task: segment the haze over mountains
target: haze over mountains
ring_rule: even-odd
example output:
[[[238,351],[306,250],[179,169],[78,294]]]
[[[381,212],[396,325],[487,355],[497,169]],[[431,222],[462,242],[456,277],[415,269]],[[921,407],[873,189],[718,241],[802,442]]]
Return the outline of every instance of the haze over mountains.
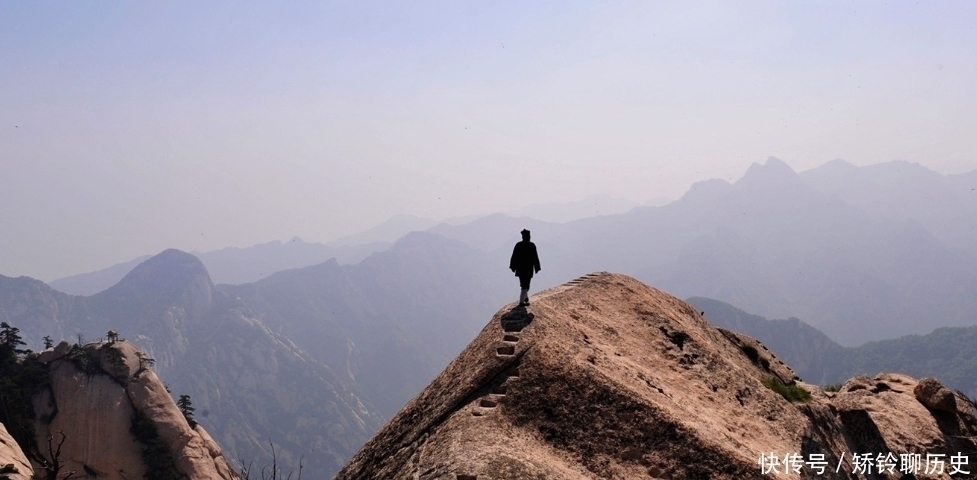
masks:
[[[392,241],[376,241],[355,245],[329,246],[317,243],[310,243],[296,237],[286,242],[274,241],[245,248],[230,247],[203,253],[193,252],[206,266],[215,282],[236,284],[252,282],[282,270],[307,266],[333,259],[345,264],[358,262],[370,254],[390,247]],[[127,262],[117,264],[95,272],[70,276],[54,280],[49,284],[54,288],[67,293],[78,295],[93,295],[112,286],[137,265],[150,257],[146,255]]]
[[[254,284],[214,287],[202,263],[190,254],[170,249],[143,262],[111,288],[90,297],[66,295],[30,278],[0,277],[0,318],[21,328],[31,347],[36,347],[41,337],[72,338],[79,334],[92,339],[113,328],[156,359],[156,369],[175,394],[191,394],[200,420],[232,457],[260,464],[271,456],[268,440],[280,448],[281,464],[296,466],[303,455],[307,470],[332,475],[380,425],[436,374],[478,330],[477,320],[503,303],[502,287],[510,278],[506,272],[491,272],[495,260],[458,242],[427,233],[414,233],[356,265],[340,265],[334,261],[279,273]]]
[[[345,371],[368,396],[384,418],[391,416],[457,353],[478,330],[477,316],[489,312],[505,301],[502,285],[510,278],[492,267],[499,262],[489,255],[472,250],[462,243],[427,233],[409,233],[388,251],[376,254],[354,266],[343,266],[334,261],[279,273],[252,284],[236,286],[220,285],[218,289],[252,307],[268,327],[292,339],[298,346],[326,364]]]
[[[258,458],[268,454],[267,439],[274,441],[293,465],[302,454],[320,472],[335,472],[363,442],[451,360],[499,306],[516,298],[518,284],[505,266],[520,229],[531,228],[544,267],[532,285],[534,292],[596,270],[623,272],[677,296],[706,296],[770,318],[797,317],[828,335],[815,348],[834,349],[880,339],[927,333],[941,326],[969,326],[977,323],[977,191],[977,172],[947,177],[904,162],[858,168],[838,161],[798,174],[781,161],[774,159],[755,165],[735,184],[716,179],[698,183],[677,202],[561,223],[498,214],[455,225],[443,224],[403,236],[393,243],[329,246],[294,240],[192,255],[174,250],[70,280],[88,289],[88,296],[67,295],[33,279],[0,277],[0,318],[20,328],[32,348],[46,335],[57,338],[98,337],[112,327],[157,359],[157,370],[177,394],[191,394],[202,422],[232,457]]]
[[[29,347],[36,346],[39,336],[99,338],[112,328],[155,359],[155,369],[175,395],[190,394],[197,409],[198,418],[233,460],[239,458],[261,464],[271,456],[269,440],[281,449],[280,460],[296,466],[304,453],[308,469],[325,472],[335,471],[382,422],[352,385],[342,377],[346,371],[335,372],[312,358],[287,339],[263,325],[245,304],[216,290],[200,261],[185,252],[168,250],[143,262],[112,288],[91,297],[65,295],[33,279],[0,277],[0,319],[19,327]]]
[[[824,173],[817,169],[799,175],[775,158],[762,165],[754,164],[736,184],[714,179],[694,185],[684,197],[663,207],[639,207],[625,214],[597,217],[564,224],[551,224],[497,216],[483,218],[464,226],[437,226],[432,231],[486,250],[507,248],[506,233],[527,226],[538,240],[547,280],[570,278],[601,268],[626,273],[681,296],[699,295],[724,300],[746,310],[770,317],[800,317],[845,346],[912,333],[925,333],[938,326],[972,325],[977,317],[977,254],[965,246],[969,240],[977,245],[977,192],[973,191],[977,175],[941,176],[932,174],[929,182],[915,182],[919,166],[897,162],[862,171],[868,179],[858,191],[870,191],[873,197],[897,196],[916,189],[916,197],[941,199],[941,216],[956,219],[957,226],[927,231],[921,210],[904,211],[902,216],[888,217],[865,210],[837,193],[823,194],[806,179]],[[877,171],[895,179],[877,187]]]
[[[660,207],[637,207],[625,213],[599,216],[561,223],[495,214],[457,225],[439,224],[429,231],[502,259],[522,228],[530,228],[543,256],[544,270],[536,281],[540,288],[595,270],[605,269],[629,274],[682,296],[707,296],[771,318],[799,317],[845,346],[877,339],[925,333],[936,327],[972,325],[977,307],[977,171],[958,175],[940,175],[917,164],[896,161],[862,168],[837,160],[799,174],[774,157],[763,164],[755,164],[734,184],[719,179],[696,183],[681,199]],[[385,245],[380,243],[332,248],[295,241],[219,251],[199,255],[219,283],[244,283],[259,279],[269,272],[316,264],[334,255],[340,263],[352,263]],[[121,267],[71,279],[89,294],[123,272]],[[401,218],[400,227],[408,228],[414,222]],[[346,248],[341,256],[334,248]]]
[[[231,247],[207,252],[191,252],[203,262],[216,283],[237,284],[253,282],[283,270],[308,266],[334,259],[341,264],[355,264],[373,253],[388,249],[397,239],[410,232],[427,230],[439,224],[459,225],[471,222],[482,215],[448,219],[442,222],[406,214],[395,216],[368,230],[334,240],[325,244],[305,242],[297,236],[285,242],[273,241],[244,248]],[[531,205],[508,213],[509,216],[525,217],[554,222],[565,222],[609,213],[622,213],[636,206],[633,202],[604,195],[595,195],[576,202]],[[68,276],[50,281],[52,287],[66,293],[81,295],[92,295],[110,287],[137,265],[151,256],[145,255],[129,261],[114,265],[98,271]],[[648,201],[649,205],[665,204],[668,200],[658,197]]]
[[[854,347],[841,346],[816,329],[797,318],[771,320],[745,312],[726,303],[702,297],[693,297],[687,301],[705,313],[706,319],[717,326],[746,334],[758,339],[784,360],[807,382],[821,385],[838,384],[856,375],[875,375],[881,372],[901,372],[918,378],[937,377],[949,387],[962,391],[972,397],[977,397],[977,326],[938,328],[925,335],[912,335],[870,342]]]

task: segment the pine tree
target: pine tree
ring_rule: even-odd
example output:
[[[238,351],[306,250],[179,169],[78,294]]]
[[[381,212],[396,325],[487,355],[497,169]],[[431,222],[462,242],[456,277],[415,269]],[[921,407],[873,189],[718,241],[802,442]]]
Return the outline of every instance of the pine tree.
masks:
[[[16,360],[17,355],[27,352],[18,347],[22,345],[26,345],[19,333],[19,329],[10,325],[6,322],[0,322],[0,362],[5,363]]]
[[[182,394],[179,398],[177,402],[178,407],[191,427],[195,427],[197,423],[193,417],[193,413],[195,409],[192,405],[190,395]]]

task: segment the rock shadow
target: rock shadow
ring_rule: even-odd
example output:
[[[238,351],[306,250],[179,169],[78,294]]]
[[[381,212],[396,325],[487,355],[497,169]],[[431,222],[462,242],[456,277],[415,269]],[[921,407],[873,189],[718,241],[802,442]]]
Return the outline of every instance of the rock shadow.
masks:
[[[517,306],[502,315],[501,320],[502,329],[506,332],[519,332],[531,323],[534,318],[534,314],[530,313],[525,306]]]
[[[944,436],[945,446],[945,452],[948,456],[962,455],[966,457],[965,465],[972,466],[977,458],[977,442],[974,441],[974,432],[964,427],[963,423],[956,412],[950,412],[928,409],[936,421]]]
[[[866,410],[858,409],[854,410],[840,411],[839,415],[843,428],[844,436],[853,453],[880,455],[885,455],[892,452],[886,444],[884,438],[877,425]],[[884,474],[880,474],[873,468],[871,473],[864,476],[870,480],[881,480],[890,478]],[[895,478],[905,478],[900,475]]]

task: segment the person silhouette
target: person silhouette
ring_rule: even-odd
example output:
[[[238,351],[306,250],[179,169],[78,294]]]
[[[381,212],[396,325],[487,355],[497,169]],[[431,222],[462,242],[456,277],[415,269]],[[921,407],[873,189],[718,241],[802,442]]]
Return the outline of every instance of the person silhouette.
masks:
[[[515,244],[511,258],[509,268],[519,277],[521,290],[520,297],[519,306],[525,306],[529,305],[528,291],[530,287],[530,283],[534,273],[538,273],[541,269],[536,247],[530,240],[530,231],[525,229],[521,231],[522,241]]]

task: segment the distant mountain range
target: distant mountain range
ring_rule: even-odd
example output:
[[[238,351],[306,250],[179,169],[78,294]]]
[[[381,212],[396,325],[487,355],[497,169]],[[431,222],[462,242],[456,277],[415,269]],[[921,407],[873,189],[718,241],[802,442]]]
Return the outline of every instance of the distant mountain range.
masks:
[[[529,227],[539,248],[544,270],[537,282],[551,285],[598,269],[630,274],[643,281],[682,296],[704,296],[725,301],[771,318],[801,317],[843,345],[928,332],[937,327],[973,325],[977,319],[977,189],[977,172],[946,177],[902,161],[862,168],[836,161],[799,175],[782,161],[771,158],[764,165],[754,164],[736,184],[715,180],[697,183],[681,199],[660,207],[638,207],[626,213],[557,224],[494,215],[460,226],[439,225],[429,231],[494,253],[510,248],[517,231]],[[927,208],[888,208],[883,198],[898,206],[906,201],[902,196],[918,198]],[[940,209],[928,216],[928,209]]]
[[[0,277],[0,319],[18,327],[31,348],[38,346],[42,337],[94,339],[113,328],[154,358],[157,371],[176,394],[190,394],[200,420],[231,456],[260,464],[271,457],[269,441],[282,450],[278,456],[283,465],[296,466],[303,455],[306,469],[330,477],[377,428],[430,380],[476,333],[481,320],[505,301],[507,289],[515,299],[518,287],[508,271],[490,268],[500,260],[460,243],[427,233],[410,233],[392,247],[355,265],[339,265],[336,261],[280,272],[253,284],[214,286],[202,262],[190,254],[170,249],[139,264],[116,285],[89,297],[66,295],[34,279]]]
[[[332,259],[341,264],[355,264],[373,253],[388,249],[398,239],[409,233],[427,230],[439,224],[456,225],[468,223],[482,216],[476,215],[448,219],[443,222],[411,215],[397,215],[369,229],[324,244],[306,242],[296,236],[287,242],[273,241],[244,248],[232,247],[206,252],[191,252],[203,262],[215,283],[232,284],[252,283],[280,271],[314,265]],[[595,195],[576,202],[532,205],[510,212],[510,216],[520,217],[526,216],[549,221],[568,221],[610,213],[619,213],[635,207],[635,203],[605,195]],[[74,275],[53,280],[49,284],[57,290],[74,295],[92,295],[111,287],[133,268],[151,255],[145,255],[132,260],[107,267],[98,271]],[[654,198],[648,204],[668,203],[662,198]]]
[[[269,442],[275,443],[282,465],[297,465],[302,454],[309,471],[334,472],[383,421],[341,370],[336,372],[297,347],[291,340],[267,328],[245,304],[215,289],[200,260],[186,253],[170,249],[141,263],[116,285],[90,298],[63,294],[38,281],[24,277],[14,278],[0,276],[0,318],[19,328],[29,348],[37,345],[42,337],[96,339],[112,329],[153,357],[156,371],[176,395],[189,394],[197,410],[198,421],[218,440],[229,458],[268,464],[271,457]]]
[[[705,313],[705,318],[715,325],[749,335],[759,340],[795,370],[805,381],[821,385],[838,384],[856,375],[874,376],[883,372],[900,372],[919,378],[931,376],[937,377],[946,385],[964,392],[971,397],[977,397],[977,326],[938,328],[925,335],[912,335],[866,343],[856,347],[841,346],[813,327],[798,319],[772,320],[745,312],[724,302],[701,297],[694,297],[686,300]]]
[[[931,334],[947,343],[938,351],[918,350],[914,337],[847,349],[867,341],[929,333],[940,327],[971,327],[977,319],[977,225],[975,214],[977,173],[945,177],[905,162],[858,168],[839,161],[799,174],[777,159],[754,165],[736,184],[715,180],[699,183],[675,203],[561,223],[491,214],[460,225],[443,224],[403,236],[391,244],[328,247],[299,240],[194,255],[172,251],[76,279],[96,293],[82,296],[64,294],[34,279],[0,277],[0,319],[19,327],[32,348],[46,335],[55,338],[96,337],[113,328],[156,359],[157,370],[177,394],[191,394],[200,420],[232,457],[270,456],[266,441],[273,440],[293,466],[303,454],[317,472],[334,472],[380,426],[453,358],[499,306],[518,297],[518,284],[505,265],[521,228],[531,229],[544,267],[533,283],[533,293],[596,270],[624,272],[675,295],[711,297],[769,318],[799,317],[806,321],[766,324],[746,333],[759,337],[811,382],[831,384],[853,374],[896,369],[922,377],[930,372],[909,369],[925,357],[948,384],[972,392],[971,372],[952,368],[972,363],[968,329],[937,330]],[[708,319],[739,318],[746,329],[748,315],[712,303],[703,309]],[[898,206],[903,194],[929,207]],[[247,279],[215,286],[211,278]],[[783,345],[761,333],[781,335]]]
[[[462,243],[427,233],[416,232],[403,237],[389,250],[371,256],[358,264],[345,266],[333,261],[300,269],[285,271],[251,284],[235,286],[219,285],[218,290],[242,301],[255,311],[267,327],[286,336],[319,361],[347,374],[367,396],[383,418],[389,418],[457,353],[478,330],[478,319],[505,302],[505,285],[516,296],[518,285],[496,267],[500,260],[471,249]]]
[[[556,223],[564,223],[592,217],[624,213],[639,205],[628,200],[613,197],[605,194],[600,195],[593,195],[579,201],[566,203],[555,202],[531,205],[515,210],[506,212],[506,216],[517,217],[527,217],[542,221]],[[667,204],[667,200],[655,198],[648,203],[654,205]]]
[[[318,243],[310,243],[296,237],[286,242],[275,241],[244,248],[231,247],[203,253],[193,252],[204,264],[216,283],[240,284],[253,282],[279,271],[307,266],[334,259],[343,264],[356,263],[375,252],[388,249],[393,243],[379,241],[353,245],[328,246]],[[70,276],[52,281],[49,285],[60,291],[76,295],[94,295],[114,285],[133,268],[151,257],[147,255],[94,272]]]
[[[535,284],[543,288],[594,270],[620,271],[684,297],[699,295],[719,299],[771,318],[800,317],[848,347],[876,339],[925,333],[939,326],[971,326],[977,318],[977,183],[977,171],[959,175],[941,175],[916,164],[895,161],[861,168],[838,160],[799,174],[774,157],[764,164],[754,164],[737,183],[714,179],[695,184],[681,199],[658,207],[636,207],[626,212],[559,223],[500,214],[484,216],[463,224],[438,224],[426,230],[500,259],[506,255],[522,229],[529,227],[540,250],[544,268]],[[218,283],[249,283],[268,276],[273,271],[310,266],[335,257],[340,264],[351,264],[389,247],[384,243],[330,247],[298,241],[278,242],[242,249],[228,249],[198,255]],[[107,287],[131,264],[92,274],[91,282],[78,275],[71,281],[90,284],[86,289],[69,289],[67,278],[52,285],[86,295]],[[402,229],[427,227],[431,221],[406,216],[381,227],[361,240],[389,237]]]

